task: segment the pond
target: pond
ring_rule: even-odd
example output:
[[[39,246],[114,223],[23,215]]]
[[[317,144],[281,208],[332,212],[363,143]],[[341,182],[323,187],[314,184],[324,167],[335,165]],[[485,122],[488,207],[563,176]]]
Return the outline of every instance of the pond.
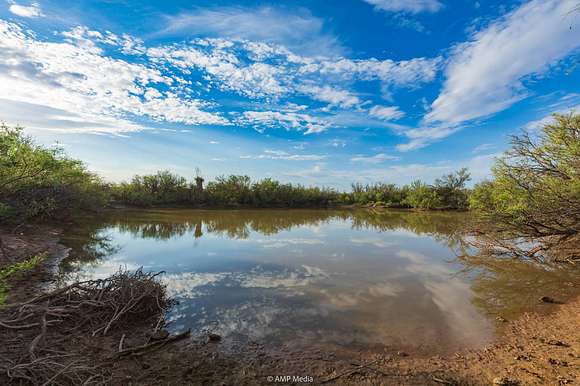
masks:
[[[462,348],[477,348],[491,341],[497,329],[496,316],[510,318],[537,307],[538,296],[556,294],[569,282],[573,288],[574,275],[501,259],[492,263],[460,257],[471,251],[463,246],[462,233],[469,221],[468,213],[351,210],[120,210],[100,220],[87,219],[67,232],[63,242],[73,248],[72,258],[64,261],[60,267],[62,281],[107,277],[121,268],[130,270],[165,271],[161,277],[170,295],[180,302],[168,314],[169,328],[176,332],[190,327],[194,331],[210,330],[229,340],[260,342],[275,345],[345,347],[370,350],[397,349],[425,350],[431,353],[443,353]]]

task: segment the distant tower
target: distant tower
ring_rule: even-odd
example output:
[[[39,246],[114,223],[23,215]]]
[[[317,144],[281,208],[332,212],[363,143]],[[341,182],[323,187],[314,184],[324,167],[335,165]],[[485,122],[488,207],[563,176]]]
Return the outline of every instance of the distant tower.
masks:
[[[201,176],[201,172],[199,168],[197,166],[195,170],[196,174],[195,180],[196,184],[196,192],[199,193],[203,192],[203,184],[204,180]]]

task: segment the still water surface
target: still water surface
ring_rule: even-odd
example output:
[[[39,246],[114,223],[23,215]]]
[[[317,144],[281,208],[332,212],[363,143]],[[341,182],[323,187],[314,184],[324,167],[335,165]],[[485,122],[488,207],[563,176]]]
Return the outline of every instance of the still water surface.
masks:
[[[142,267],[150,271],[166,271],[162,278],[172,296],[180,302],[167,316],[172,330],[190,328],[194,331],[211,329],[223,337],[294,346],[317,344],[366,348],[390,347],[427,349],[431,352],[441,352],[461,348],[482,346],[493,338],[497,315],[512,317],[535,306],[538,294],[550,293],[555,285],[570,278],[512,262],[474,265],[473,260],[457,259],[465,253],[460,237],[470,215],[463,213],[418,213],[398,211],[280,210],[151,210],[147,211],[124,211],[97,221],[88,220],[70,232],[64,242],[73,247],[75,260],[64,261],[61,269],[64,280],[106,277],[121,267],[132,270]]]

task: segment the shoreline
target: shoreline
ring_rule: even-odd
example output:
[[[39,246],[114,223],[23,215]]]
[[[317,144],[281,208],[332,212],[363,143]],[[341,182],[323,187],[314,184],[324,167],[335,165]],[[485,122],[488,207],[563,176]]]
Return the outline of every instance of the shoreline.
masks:
[[[144,210],[167,209],[194,210],[345,210],[368,209],[379,209],[412,212],[470,212],[470,209],[452,208],[434,208],[426,209],[401,206],[392,206],[380,204],[338,204],[322,206],[265,206],[243,205],[233,205],[229,206],[225,205],[183,205],[173,204],[163,205],[141,206],[118,204],[112,204],[104,209],[104,211],[127,210]]]
[[[255,385],[268,384],[268,375],[293,375],[311,377],[313,384],[360,384],[425,385],[487,385],[493,382],[498,385],[532,385],[577,383],[580,363],[580,334],[577,328],[580,323],[580,298],[576,297],[565,304],[552,306],[553,312],[524,314],[516,320],[505,322],[505,333],[493,343],[482,349],[456,353],[447,356],[421,355],[397,351],[380,353],[363,350],[354,355],[352,350],[329,352],[317,348],[296,351],[288,347],[270,347],[252,342],[212,342],[204,332],[196,335],[188,342],[173,343],[138,359],[128,357],[112,362],[110,358],[119,345],[119,337],[93,337],[82,341],[88,351],[86,355],[111,376],[111,384],[122,384],[128,381],[138,384],[180,384],[187,382],[194,384],[224,384]],[[13,261],[46,251],[49,255],[36,267],[8,281],[14,290],[9,292],[8,303],[22,302],[36,295],[55,279],[52,269],[67,248],[59,243],[60,230],[49,226],[24,228],[18,235],[2,235],[5,248],[20,253]],[[131,338],[123,339],[126,346],[138,346],[147,338],[152,326],[136,324],[117,333]],[[0,310],[0,320],[4,318],[4,310]],[[7,332],[0,327],[0,332],[3,336]],[[89,347],[101,347],[96,352]],[[291,379],[284,384],[294,384]]]

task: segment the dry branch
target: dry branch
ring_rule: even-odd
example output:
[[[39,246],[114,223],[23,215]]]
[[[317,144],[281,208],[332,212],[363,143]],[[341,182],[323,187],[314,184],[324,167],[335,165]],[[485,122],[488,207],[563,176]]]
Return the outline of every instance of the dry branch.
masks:
[[[85,384],[90,385],[107,383],[109,378],[105,368],[94,365],[85,351],[86,347],[81,342],[107,335],[117,335],[119,356],[152,350],[188,336],[189,331],[149,344],[129,349],[122,349],[126,333],[132,332],[136,326],[159,329],[165,313],[172,303],[166,296],[165,287],[156,280],[157,273],[144,273],[141,269],[133,273],[120,272],[108,278],[76,283],[39,296],[23,303],[7,305],[0,316],[0,340],[7,343],[0,347],[0,357],[10,359],[0,362],[0,384],[3,378],[11,383],[43,385],[41,384]]]

